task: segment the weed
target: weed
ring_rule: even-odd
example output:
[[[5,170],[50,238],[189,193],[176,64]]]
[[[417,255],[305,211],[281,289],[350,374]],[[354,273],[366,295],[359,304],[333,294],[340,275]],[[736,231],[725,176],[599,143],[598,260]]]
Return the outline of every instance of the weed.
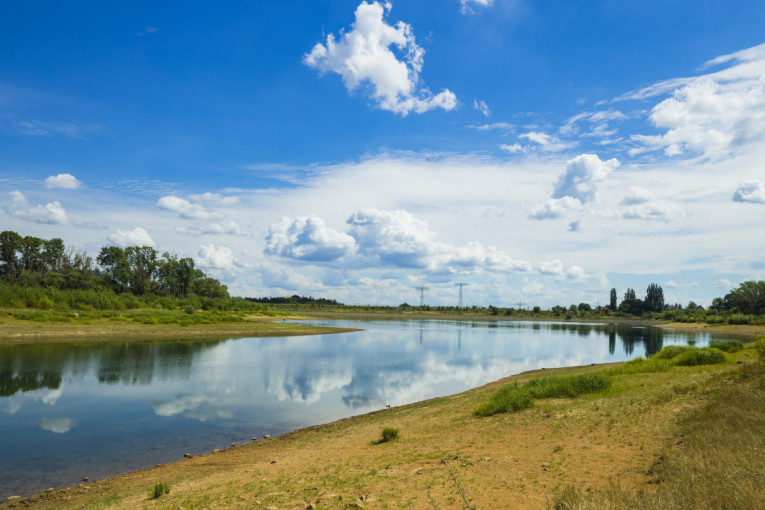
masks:
[[[169,494],[170,490],[170,485],[166,482],[157,482],[153,487],[148,490],[149,499],[156,499],[160,498],[163,494]]]
[[[479,406],[473,413],[480,416],[490,416],[498,413],[509,412],[515,412],[533,406],[533,398],[529,392],[524,388],[515,383],[510,385],[505,386]]]

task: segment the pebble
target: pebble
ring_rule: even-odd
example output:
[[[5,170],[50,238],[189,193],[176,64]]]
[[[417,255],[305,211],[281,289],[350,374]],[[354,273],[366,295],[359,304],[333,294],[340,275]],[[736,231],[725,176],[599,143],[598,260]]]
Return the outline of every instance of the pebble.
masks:
[[[189,453],[185,453],[184,456],[186,458],[191,458],[192,456],[193,455]]]
[[[266,434],[262,437],[265,439],[271,439],[271,435],[267,434]]]

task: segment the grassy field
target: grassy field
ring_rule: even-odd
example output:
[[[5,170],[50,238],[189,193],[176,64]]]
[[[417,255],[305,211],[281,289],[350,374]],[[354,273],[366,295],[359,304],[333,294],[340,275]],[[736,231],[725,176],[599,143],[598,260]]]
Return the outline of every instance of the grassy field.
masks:
[[[106,480],[45,493],[7,504],[29,508],[145,508],[149,509],[236,508],[559,508],[765,508],[765,458],[762,454],[765,420],[765,367],[752,346],[725,355],[723,364],[685,366],[668,362],[676,357],[658,360],[662,366],[656,370],[624,369],[622,364],[541,370],[508,378],[464,393],[381,411],[246,444]],[[507,384],[533,387],[535,398],[530,407],[483,417],[474,412]],[[591,384],[592,377],[577,378],[583,374],[607,375],[609,384]]]
[[[271,313],[265,314],[246,312],[196,310],[190,313],[180,310],[142,309],[119,311],[83,311],[79,312],[20,310],[0,310],[0,345],[4,344],[103,341],[144,341],[186,339],[219,339],[243,337],[287,336],[343,332],[353,330],[288,324],[284,320],[301,318],[283,313]]]

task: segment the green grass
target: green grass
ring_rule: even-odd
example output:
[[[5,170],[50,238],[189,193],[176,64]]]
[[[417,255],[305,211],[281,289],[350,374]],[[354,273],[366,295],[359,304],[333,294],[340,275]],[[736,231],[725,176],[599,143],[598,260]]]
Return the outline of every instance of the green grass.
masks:
[[[718,364],[726,362],[725,354],[720,350],[713,348],[695,348],[684,352],[673,359],[674,364],[678,366],[692,366]]]
[[[686,352],[695,348],[696,347],[689,346],[671,345],[665,347],[651,357],[655,359],[672,359],[677,357]]]
[[[716,341],[710,342],[709,347],[713,348],[729,353],[734,353],[739,351],[744,348],[742,341],[736,340],[725,340],[723,341]]]
[[[550,398],[571,398],[581,395],[599,392],[609,388],[612,380],[604,373],[592,373],[568,376],[554,376],[534,379],[523,385],[513,384],[503,387],[476,408],[474,414],[480,416],[489,416],[500,413],[509,412],[514,412],[531,407],[535,398],[541,399]]]
[[[166,482],[157,482],[153,487],[148,490],[149,499],[156,499],[160,498],[163,494],[169,494],[170,490],[170,485]]]
[[[604,370],[605,374],[610,376],[643,373],[655,373],[668,371],[673,365],[671,360],[657,358],[653,357],[648,359],[638,357],[621,365]]]

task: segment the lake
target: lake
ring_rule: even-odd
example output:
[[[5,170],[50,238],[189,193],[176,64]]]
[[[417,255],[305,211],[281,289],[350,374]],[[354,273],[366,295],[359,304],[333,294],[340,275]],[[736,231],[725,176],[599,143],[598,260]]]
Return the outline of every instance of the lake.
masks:
[[[181,459],[185,453],[200,454],[267,434],[276,435],[358,414],[459,392],[531,369],[613,362],[649,355],[670,344],[706,346],[713,336],[617,325],[561,323],[397,320],[393,321],[309,321],[313,324],[365,329],[354,333],[297,337],[231,339],[223,341],[0,346],[0,499],[77,484],[85,476],[93,480]]]

